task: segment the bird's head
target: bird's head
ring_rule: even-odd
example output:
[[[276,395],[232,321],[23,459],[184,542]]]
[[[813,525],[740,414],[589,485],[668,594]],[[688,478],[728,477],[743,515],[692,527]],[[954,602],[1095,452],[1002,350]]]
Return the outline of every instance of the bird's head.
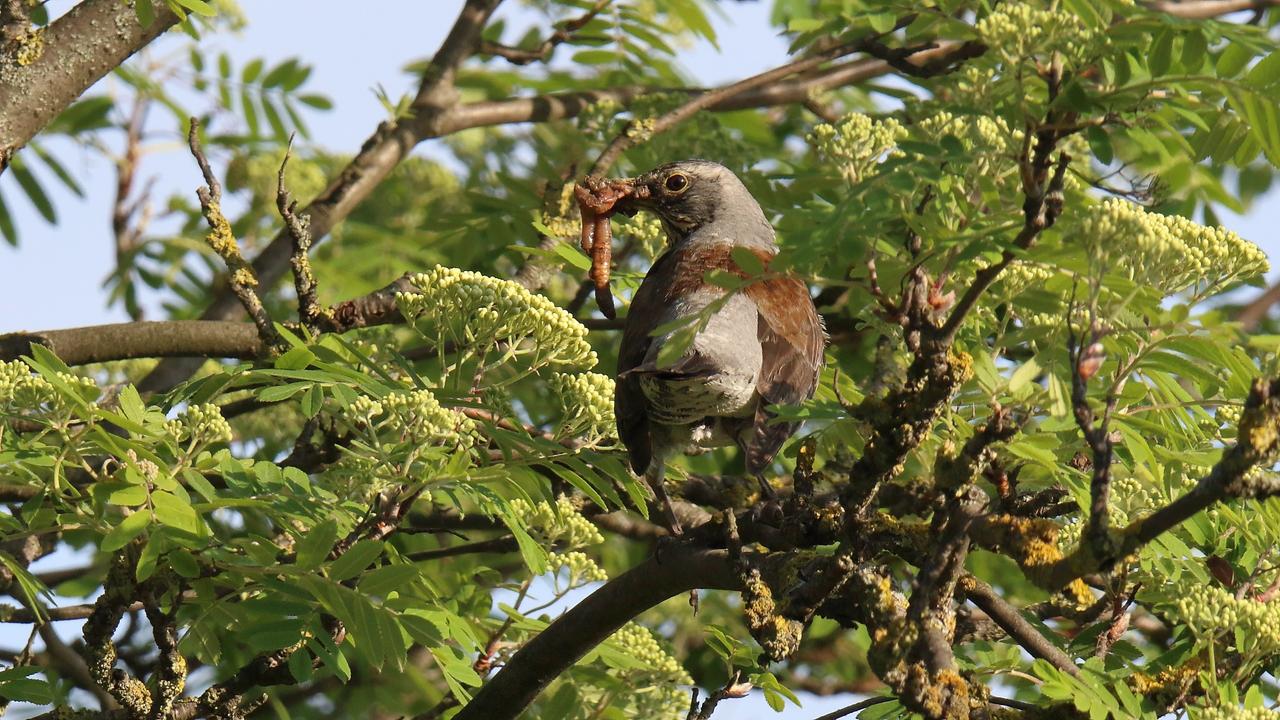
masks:
[[[609,210],[630,215],[639,210],[650,211],[661,220],[672,243],[676,243],[696,230],[714,223],[725,224],[727,234],[742,237],[758,237],[771,244],[773,232],[758,204],[746,187],[734,173],[718,163],[702,160],[685,160],[666,164],[633,178],[596,182],[596,196],[615,200]]]

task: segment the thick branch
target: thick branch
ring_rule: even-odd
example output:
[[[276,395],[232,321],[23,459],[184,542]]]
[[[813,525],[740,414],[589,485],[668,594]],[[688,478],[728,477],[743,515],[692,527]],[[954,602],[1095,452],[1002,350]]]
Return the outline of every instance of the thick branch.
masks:
[[[117,0],[88,0],[75,5],[43,32],[42,50],[20,63],[15,52],[7,51],[0,55],[0,98],[6,98],[0,109],[0,173],[6,168],[12,155],[96,82],[175,23],[177,18],[164,3],[155,3],[156,15],[149,27],[142,27],[135,16],[134,3]]]
[[[146,357],[176,357],[252,359],[260,356],[264,349],[256,327],[250,323],[230,321],[189,320],[156,322],[141,321],[70,329],[0,335],[0,360],[13,360],[29,354],[32,342],[44,345],[70,366]],[[412,291],[408,273],[384,287],[369,294],[339,303],[331,308],[333,332],[345,332],[360,328],[401,322],[402,318],[395,302],[395,293]]]
[[[1145,3],[1147,8],[1185,19],[1208,19],[1245,10],[1259,10],[1280,5],[1280,1],[1276,0],[1190,0],[1183,2],[1158,1]]]
[[[738,581],[726,550],[680,549],[662,553],[661,562],[655,556],[607,583],[559,618],[517,652],[500,672],[480,690],[454,720],[507,720],[518,717],[547,685],[589,651],[638,614],[673,596],[697,588],[736,589]]]
[[[195,320],[154,322],[145,321],[26,333],[14,333],[0,336],[0,359],[13,360],[30,353],[31,344],[42,344],[69,365],[75,365],[147,357],[223,357],[245,359],[254,358],[263,350],[255,326],[244,322]]]

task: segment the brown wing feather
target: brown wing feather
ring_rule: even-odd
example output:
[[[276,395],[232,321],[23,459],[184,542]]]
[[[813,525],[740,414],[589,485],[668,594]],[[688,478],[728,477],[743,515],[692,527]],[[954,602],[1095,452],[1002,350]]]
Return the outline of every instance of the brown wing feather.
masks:
[[[774,415],[766,409],[768,405],[798,403],[813,396],[823,361],[825,334],[821,319],[803,282],[794,278],[774,278],[749,285],[745,292],[756,304],[760,315],[758,335],[762,348],[762,366],[756,389],[762,398],[756,410],[752,432],[744,445],[748,471],[756,475],[767,466],[783,443],[796,429],[797,423],[768,423]]]
[[[674,266],[674,253],[668,252],[657,260],[633,298],[628,313],[619,352],[617,381],[615,388],[615,415],[620,438],[628,449],[631,466],[636,473],[643,473],[649,466],[653,451],[646,399],[640,387],[639,375],[627,373],[643,363],[653,339],[650,334],[657,324],[663,310],[663,289],[669,285]]]

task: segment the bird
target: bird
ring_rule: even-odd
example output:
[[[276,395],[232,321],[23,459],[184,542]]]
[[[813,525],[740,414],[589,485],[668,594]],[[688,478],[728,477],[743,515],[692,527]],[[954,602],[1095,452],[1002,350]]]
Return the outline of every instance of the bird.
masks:
[[[636,177],[595,184],[594,191],[609,199],[612,212],[649,211],[661,221],[668,241],[631,300],[620,345],[615,400],[616,425],[634,471],[643,476],[661,504],[670,531],[677,536],[683,532],[663,484],[667,460],[679,453],[691,454],[736,444],[745,455],[746,470],[759,480],[764,497],[775,497],[763,474],[786,439],[798,429],[796,422],[774,422],[769,405],[798,403],[813,396],[822,366],[826,333],[807,286],[800,278],[768,270],[778,251],[775,232],[757,201],[738,177],[724,165],[704,160],[686,160],[663,165]],[[739,285],[709,282],[706,274],[718,270],[737,276]]]

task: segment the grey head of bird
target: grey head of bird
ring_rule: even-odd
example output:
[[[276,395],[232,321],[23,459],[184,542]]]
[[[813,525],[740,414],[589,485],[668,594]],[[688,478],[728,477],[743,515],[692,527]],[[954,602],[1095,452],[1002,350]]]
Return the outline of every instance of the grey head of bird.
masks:
[[[775,250],[774,232],[759,204],[736,174],[719,163],[703,160],[685,160],[665,164],[633,178],[608,181],[610,188],[620,196],[615,211],[631,214],[641,209],[654,213],[662,222],[670,243],[674,245],[704,229],[712,228],[721,240],[743,245],[751,245],[768,250]]]

